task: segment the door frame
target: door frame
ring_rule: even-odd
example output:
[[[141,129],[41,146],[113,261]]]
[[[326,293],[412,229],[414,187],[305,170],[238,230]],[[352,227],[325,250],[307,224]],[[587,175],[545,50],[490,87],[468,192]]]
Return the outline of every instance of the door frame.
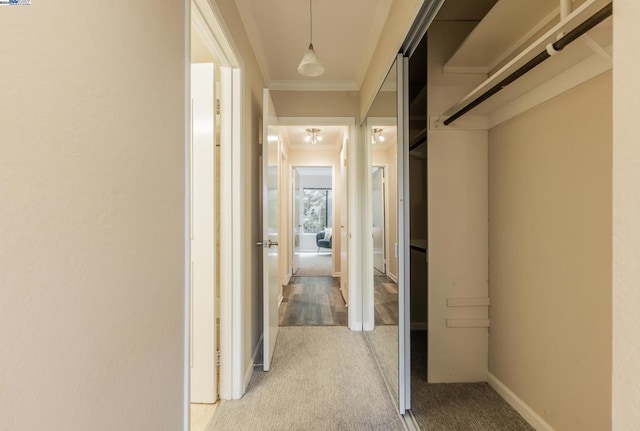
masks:
[[[383,252],[384,268],[385,270],[384,275],[388,275],[388,269],[389,265],[388,261],[389,257],[389,190],[388,166],[389,167],[388,163],[372,163],[371,168],[378,168],[382,170],[383,176],[383,184],[382,188],[383,192],[383,203],[382,207],[383,227],[384,230],[383,235]],[[375,264],[374,266],[374,273],[375,271]],[[372,214],[371,213],[373,219],[373,212]]]
[[[384,167],[385,171],[385,239],[385,248],[389,240],[388,232],[389,228],[388,222],[389,214],[388,197],[389,193],[388,188],[389,181],[388,174],[388,164],[373,164],[373,149],[371,143],[371,129],[376,126],[389,127],[394,125],[397,129],[397,148],[400,144],[400,127],[397,123],[397,117],[368,117],[364,123],[364,135],[363,139],[365,144],[363,148],[364,168],[366,174],[363,179],[364,186],[363,190],[364,210],[363,218],[365,222],[363,228],[363,237],[364,241],[362,258],[363,266],[363,320],[364,330],[369,331],[373,330],[375,326],[374,274],[372,228],[373,217],[372,212],[372,180],[371,169],[375,166]],[[399,218],[401,202],[397,194],[397,228],[401,226]],[[400,172],[396,171],[396,187],[400,180]],[[400,231],[398,237],[398,247],[400,247]],[[400,254],[398,254],[398,267],[400,264]],[[389,259],[389,255],[385,249],[386,258]],[[400,266],[396,276],[399,279]],[[388,274],[388,262],[385,269]],[[399,280],[395,280],[397,284]]]
[[[191,98],[190,82],[191,54],[190,38],[192,28],[198,31],[205,44],[219,63],[221,84],[220,98],[221,102],[220,169],[220,224],[231,228],[220,231],[220,268],[231,268],[231,271],[220,271],[220,364],[219,395],[221,399],[238,399],[244,394],[243,303],[244,273],[242,263],[245,249],[243,227],[244,153],[243,144],[243,107],[244,67],[229,31],[221,18],[222,14],[217,4],[206,0],[185,0],[186,7],[185,22],[185,142],[184,261],[184,310],[183,405],[184,413],[183,430],[189,430],[190,356],[190,251],[190,215],[191,199],[189,187],[190,183],[190,148]]]
[[[338,230],[335,229],[339,222],[336,219],[335,200],[336,179],[336,165],[318,164],[298,164],[288,164],[288,174],[290,179],[292,178],[294,173],[297,168],[323,168],[331,170],[331,188],[332,193],[331,206],[331,216],[332,222],[331,227],[334,232]],[[289,239],[290,248],[288,251],[288,263],[290,263],[288,270],[288,276],[290,277],[294,276],[292,269],[293,262],[292,261],[294,255],[295,249],[293,245],[294,238]],[[290,187],[288,187],[289,192],[288,203],[289,203],[288,212],[290,217],[294,214],[295,208],[293,201],[295,199],[294,190]],[[340,273],[335,271],[336,267],[336,257],[332,249],[332,277],[339,277]],[[293,231],[293,219],[290,218],[287,228],[288,233],[291,235]],[[289,183],[290,186],[293,184]]]
[[[357,160],[357,130],[355,117],[279,117],[279,126],[305,126],[311,124],[322,126],[333,126],[340,125],[347,126],[349,137],[347,145],[347,179],[346,183],[349,197],[347,212],[348,216],[348,235],[349,239],[348,250],[349,254],[348,267],[348,279],[349,303],[347,308],[348,316],[348,327],[354,331],[362,331],[362,274],[360,264],[362,249],[361,230],[356,227],[359,227],[357,214],[363,203],[361,193],[356,193],[359,179],[353,161]],[[333,164],[333,179],[335,188],[336,169],[341,166]],[[334,217],[335,215],[335,195],[334,197]],[[334,227],[337,221],[333,216]],[[296,166],[305,166],[297,164]]]

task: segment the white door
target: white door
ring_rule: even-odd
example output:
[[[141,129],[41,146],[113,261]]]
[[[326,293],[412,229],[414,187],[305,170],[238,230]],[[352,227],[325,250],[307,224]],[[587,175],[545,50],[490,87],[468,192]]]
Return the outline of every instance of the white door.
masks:
[[[384,228],[385,224],[384,191],[384,168],[380,167],[372,167],[372,225],[373,247],[373,255],[374,275],[386,274],[385,265],[385,244],[384,240],[385,234]]]
[[[262,191],[263,239],[262,243],[263,251],[263,313],[264,317],[263,328],[263,357],[264,371],[269,371],[278,333],[278,307],[281,290],[278,273],[279,264],[278,245],[279,208],[278,185],[280,143],[277,128],[277,118],[271,97],[268,89],[264,89],[263,100],[263,134],[262,157]]]
[[[340,250],[340,281],[342,293],[347,306],[349,305],[348,276],[349,278],[348,265],[348,251],[349,247],[348,234],[348,189],[347,164],[348,142],[345,142],[340,152],[341,170],[341,207],[340,216],[341,214],[340,237],[341,241]],[[350,310],[350,316],[352,315]]]
[[[293,231],[293,244],[292,275],[296,274],[300,267],[300,245],[302,225],[301,208],[302,210],[301,200],[300,175],[297,169],[293,169],[292,175],[293,213],[292,221]]]
[[[215,218],[214,205],[215,201],[214,172],[215,127],[214,64],[192,64],[191,69],[191,90],[192,104],[191,127],[191,319],[190,361],[191,369],[190,401],[196,403],[214,403],[217,399],[216,365],[215,296]]]

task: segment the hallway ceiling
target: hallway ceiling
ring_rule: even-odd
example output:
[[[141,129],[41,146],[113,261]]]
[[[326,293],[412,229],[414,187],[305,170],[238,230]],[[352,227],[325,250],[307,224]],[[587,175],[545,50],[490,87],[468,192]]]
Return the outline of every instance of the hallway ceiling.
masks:
[[[308,46],[309,40],[309,0],[235,0],[267,85],[271,90],[358,90],[375,48],[393,0],[318,0],[313,3],[313,45],[327,71],[318,78],[304,77],[297,72],[297,67]]]
[[[348,126],[310,125],[308,126],[279,126],[280,133],[283,140],[288,147],[293,150],[338,150],[343,142],[348,133]],[[316,144],[312,144],[304,140],[307,135],[306,128],[315,128],[320,129],[321,142]]]

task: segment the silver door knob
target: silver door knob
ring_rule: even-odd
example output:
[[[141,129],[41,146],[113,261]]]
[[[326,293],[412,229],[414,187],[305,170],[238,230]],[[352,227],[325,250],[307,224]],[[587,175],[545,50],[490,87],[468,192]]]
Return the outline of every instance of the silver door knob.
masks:
[[[263,242],[261,241],[257,241],[256,244],[256,246],[261,247],[263,246]]]
[[[267,247],[269,248],[273,246],[278,246],[278,242],[277,241],[273,241],[269,239],[267,243]]]

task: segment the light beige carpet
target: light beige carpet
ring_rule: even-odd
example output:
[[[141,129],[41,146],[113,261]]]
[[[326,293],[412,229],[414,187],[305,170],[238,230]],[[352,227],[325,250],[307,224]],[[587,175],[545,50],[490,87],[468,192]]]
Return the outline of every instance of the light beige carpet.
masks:
[[[244,431],[285,431],[289,430],[320,431],[399,431],[404,429],[399,416],[391,400],[375,362],[371,357],[366,341],[361,332],[353,332],[343,327],[283,327],[279,332],[271,370],[267,373],[256,370],[250,382],[247,393],[242,399],[234,401],[222,401],[207,431],[225,430]]]

